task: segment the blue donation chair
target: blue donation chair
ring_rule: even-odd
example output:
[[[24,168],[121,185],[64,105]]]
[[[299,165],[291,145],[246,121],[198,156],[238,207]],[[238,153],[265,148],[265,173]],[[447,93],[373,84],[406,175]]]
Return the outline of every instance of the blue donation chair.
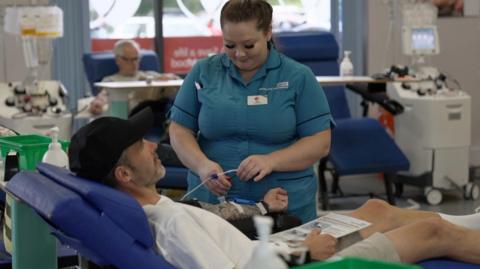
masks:
[[[150,269],[175,269],[162,256],[155,251],[155,242],[145,214],[139,203],[129,196],[121,192],[104,185],[77,177],[65,169],[43,163],[36,166],[40,173],[28,171],[21,171],[7,183],[6,190],[29,205],[51,226],[52,234],[56,236],[60,242],[78,251],[80,255],[100,266],[114,266],[119,269],[137,268]]]
[[[98,92],[98,90],[94,85],[95,83],[100,81],[105,77],[118,72],[118,68],[115,62],[115,55],[111,52],[94,52],[92,53],[85,53],[83,56],[84,69],[93,93],[95,96]],[[160,181],[156,186],[160,188],[177,189],[187,189],[187,183],[186,179],[188,170],[186,168],[174,167],[166,167],[167,171],[167,176]],[[147,134],[146,138],[154,141],[159,140],[158,134],[163,133],[163,124],[165,120],[165,115],[166,111],[160,111],[156,108],[164,107],[163,105],[157,106],[152,104],[157,101],[148,101],[144,102],[151,107],[155,114],[155,119],[154,128]],[[141,56],[139,69],[144,70],[159,71],[159,63],[157,55],[154,51],[142,50],[140,53]]]
[[[145,213],[137,201],[124,193],[98,183],[74,176],[68,170],[47,164],[42,163],[37,166],[39,173],[30,171],[22,171],[15,175],[6,185],[6,190],[34,209],[45,221],[49,225],[52,234],[56,236],[61,243],[77,250],[80,255],[100,266],[113,266],[119,269],[139,268],[146,269],[175,269],[161,255],[155,252],[154,241]],[[450,269],[467,269],[480,268],[476,265],[444,259],[433,259],[418,264],[428,269]]]
[[[334,87],[324,87],[325,91],[336,126],[332,131],[332,143],[329,155],[320,161],[319,170],[319,181],[323,210],[328,209],[329,205],[327,186],[325,178],[326,171],[330,171],[333,177],[332,192],[336,194],[339,190],[339,176],[372,173],[383,173],[388,203],[395,204],[392,187],[396,172],[409,169],[409,163],[407,159],[393,140],[377,120],[370,118],[355,118],[351,117],[343,85]],[[334,35],[328,32],[308,32],[306,33],[288,33],[276,36],[279,49],[286,55],[310,67],[316,76],[339,76],[339,68],[337,60],[339,50]]]

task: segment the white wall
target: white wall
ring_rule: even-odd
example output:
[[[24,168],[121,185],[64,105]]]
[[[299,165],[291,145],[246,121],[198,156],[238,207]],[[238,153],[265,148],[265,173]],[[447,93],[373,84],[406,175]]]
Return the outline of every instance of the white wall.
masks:
[[[429,63],[439,68],[439,70],[449,75],[458,80],[463,89],[471,95],[472,99],[472,131],[471,164],[476,166],[480,165],[480,17],[452,17],[450,18],[439,18],[437,22],[440,42],[440,55],[434,56]],[[387,67],[394,63],[401,64],[408,64],[409,59],[401,54],[401,48],[398,11],[394,13],[393,17],[395,21],[390,45],[386,54],[386,45],[389,38],[388,32],[390,17],[388,1],[378,0],[368,0],[367,33],[367,51],[366,74],[371,74],[381,72]],[[395,1],[394,6],[398,6],[399,1]]]

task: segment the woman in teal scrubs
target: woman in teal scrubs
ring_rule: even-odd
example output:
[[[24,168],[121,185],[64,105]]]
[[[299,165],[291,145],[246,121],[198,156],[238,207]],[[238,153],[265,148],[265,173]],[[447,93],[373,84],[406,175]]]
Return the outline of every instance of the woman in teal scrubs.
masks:
[[[200,60],[186,77],[172,107],[170,117],[172,121],[170,128],[171,143],[181,160],[190,170],[188,177],[189,191],[213,175],[232,169],[239,169],[231,175],[231,182],[223,174],[216,180],[209,180],[204,186],[191,194],[191,198],[214,203],[218,202],[218,196],[239,197],[258,201],[270,188],[281,187],[288,192],[289,200],[288,212],[300,218],[303,222],[316,218],[317,181],[312,168],[314,163],[329,153],[331,135],[330,130],[333,122],[324,93],[310,69],[278,53],[272,44],[272,7],[264,0],[229,0],[222,9],[221,16],[225,53]]]

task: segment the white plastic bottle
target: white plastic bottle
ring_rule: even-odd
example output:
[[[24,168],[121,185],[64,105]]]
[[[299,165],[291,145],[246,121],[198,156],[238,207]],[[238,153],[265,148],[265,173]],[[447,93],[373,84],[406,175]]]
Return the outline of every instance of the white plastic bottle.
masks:
[[[58,127],[53,127],[51,130],[51,136],[52,140],[48,147],[47,151],[44,155],[42,159],[42,163],[43,162],[55,165],[61,167],[68,168],[69,161],[68,156],[65,151],[62,150],[61,145],[58,141],[58,137],[59,129]]]
[[[350,58],[351,51],[345,50],[344,53],[344,57],[340,65],[340,76],[353,76],[353,65]]]
[[[288,267],[286,263],[280,258],[269,244],[268,239],[271,232],[273,221],[270,217],[262,216],[254,216],[254,221],[259,239],[259,243],[255,248],[249,261],[244,268],[247,269],[287,269]]]

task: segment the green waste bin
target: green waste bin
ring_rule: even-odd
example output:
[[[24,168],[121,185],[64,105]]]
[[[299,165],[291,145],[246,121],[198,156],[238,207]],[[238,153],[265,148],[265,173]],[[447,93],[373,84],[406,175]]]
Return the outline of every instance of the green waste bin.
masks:
[[[48,145],[51,143],[51,138],[47,136],[35,135],[20,135],[16,136],[0,137],[0,146],[3,158],[5,158],[10,151],[14,151],[18,153],[19,157],[19,166],[20,170],[35,170],[36,164],[40,162],[43,156],[48,149]],[[69,145],[68,141],[59,140],[63,150],[66,151]]]
[[[11,195],[7,195],[6,200],[3,233],[5,249],[12,255],[12,269],[42,268],[49,269],[57,269],[56,248],[56,239],[51,235],[48,227],[44,222],[29,206],[22,202],[15,200]],[[37,163],[41,161],[51,142],[51,138],[47,136],[35,135],[21,135],[17,136],[0,137],[0,147],[4,160],[9,152],[14,151],[18,154],[19,161],[18,165],[20,170],[28,170],[35,171]],[[65,152],[69,145],[69,141],[64,141],[58,140]]]
[[[338,260],[329,261],[312,263],[306,265],[294,267],[292,268],[299,269],[421,269],[421,267],[414,265],[397,263],[393,263],[375,260],[370,260],[366,259],[349,257],[345,257]]]

